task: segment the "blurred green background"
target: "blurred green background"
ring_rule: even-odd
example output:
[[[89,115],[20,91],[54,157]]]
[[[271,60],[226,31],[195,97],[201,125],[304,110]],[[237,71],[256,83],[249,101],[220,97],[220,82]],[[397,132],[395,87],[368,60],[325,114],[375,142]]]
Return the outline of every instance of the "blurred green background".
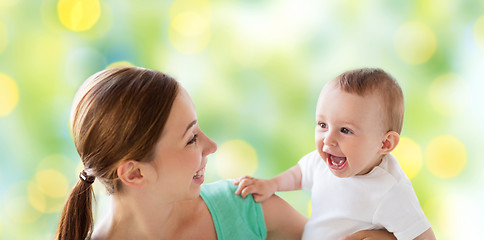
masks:
[[[484,0],[409,0],[402,1],[354,0],[327,1],[321,0],[244,0],[178,0],[172,1],[142,0],[46,0],[42,1],[0,0],[0,239],[52,239],[61,208],[82,167],[69,133],[68,120],[71,102],[78,87],[90,75],[111,65],[136,65],[159,70],[174,76],[190,93],[196,105],[201,128],[218,144],[218,152],[210,157],[206,182],[238,177],[246,174],[269,178],[294,165],[300,157],[314,149],[314,115],[317,97],[323,84],[346,70],[359,67],[380,67],[394,76],[401,84],[406,100],[406,112],[401,143],[394,152],[412,182],[421,204],[439,239],[482,239],[484,222],[484,179],[483,175],[484,111]],[[308,217],[310,195],[307,191],[279,194]],[[101,185],[95,183],[99,209],[103,208],[106,196]]]

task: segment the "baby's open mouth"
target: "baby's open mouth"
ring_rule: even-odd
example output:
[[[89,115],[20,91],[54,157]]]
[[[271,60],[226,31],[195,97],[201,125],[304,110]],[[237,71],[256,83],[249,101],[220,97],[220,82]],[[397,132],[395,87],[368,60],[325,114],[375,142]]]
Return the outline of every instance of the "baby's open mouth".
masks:
[[[202,177],[203,176],[205,171],[205,167],[201,169],[194,173],[193,178],[193,179],[197,179]]]
[[[328,164],[330,168],[337,170],[343,169],[346,164],[347,160],[346,157],[339,157],[329,154],[328,155]]]

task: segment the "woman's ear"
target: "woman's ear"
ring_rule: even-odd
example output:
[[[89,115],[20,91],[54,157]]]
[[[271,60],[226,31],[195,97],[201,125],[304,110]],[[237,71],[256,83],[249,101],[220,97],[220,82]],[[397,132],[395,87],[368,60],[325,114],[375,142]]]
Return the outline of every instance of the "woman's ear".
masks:
[[[380,149],[379,152],[381,154],[385,154],[389,153],[395,149],[399,142],[400,136],[397,132],[393,131],[388,131],[384,136],[382,140],[382,144]]]
[[[146,178],[143,174],[141,163],[137,161],[133,160],[127,160],[129,161],[125,161],[120,165],[119,165],[117,169],[117,173],[119,178],[125,185],[130,186],[137,188],[139,188],[143,187],[146,183]]]

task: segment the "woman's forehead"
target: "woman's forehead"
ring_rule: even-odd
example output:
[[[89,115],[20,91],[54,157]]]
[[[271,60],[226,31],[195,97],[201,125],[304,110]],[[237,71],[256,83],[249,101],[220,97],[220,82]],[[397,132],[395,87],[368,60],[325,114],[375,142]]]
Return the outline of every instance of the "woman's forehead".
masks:
[[[193,122],[197,120],[196,112],[192,101],[189,95],[186,90],[181,86],[180,89],[174,101],[163,132],[162,136],[166,135],[175,136],[179,135],[181,139],[184,133],[185,133],[188,126],[193,124]]]

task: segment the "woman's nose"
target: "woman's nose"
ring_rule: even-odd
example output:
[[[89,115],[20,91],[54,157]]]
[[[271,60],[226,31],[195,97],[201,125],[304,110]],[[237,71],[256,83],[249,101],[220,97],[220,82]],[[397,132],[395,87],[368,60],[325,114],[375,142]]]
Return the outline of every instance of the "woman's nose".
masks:
[[[205,144],[203,152],[203,156],[206,156],[213,153],[217,150],[217,144],[212,140],[204,133],[203,134],[205,138]]]

